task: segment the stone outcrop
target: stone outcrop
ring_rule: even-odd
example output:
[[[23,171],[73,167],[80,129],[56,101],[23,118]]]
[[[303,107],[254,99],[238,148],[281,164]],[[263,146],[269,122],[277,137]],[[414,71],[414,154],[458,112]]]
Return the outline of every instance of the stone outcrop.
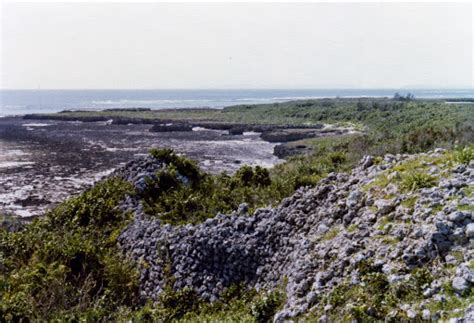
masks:
[[[440,313],[433,313],[423,306],[431,300],[444,297],[439,286],[449,284],[460,297],[474,284],[473,262],[474,256],[474,197],[472,193],[474,185],[474,163],[463,165],[444,160],[446,154],[440,149],[427,154],[387,156],[381,161],[368,156],[349,174],[330,174],[315,187],[301,188],[276,207],[259,209],[249,216],[245,204],[231,214],[219,214],[198,225],[171,226],[144,214],[138,196],[127,198],[122,207],[135,213],[135,220],[120,234],[119,243],[124,252],[141,266],[141,294],[143,298],[157,299],[172,275],[175,289],[192,288],[204,299],[215,301],[226,287],[238,283],[260,290],[269,290],[285,285],[287,299],[283,309],[276,314],[275,321],[283,321],[307,312],[327,294],[344,281],[359,285],[358,265],[363,261],[369,261],[378,266],[391,284],[409,279],[411,269],[428,264],[434,274],[439,271],[436,263],[448,263],[456,268],[453,272],[436,278],[431,284],[424,287],[425,300],[417,304],[405,304],[403,308],[408,318],[436,319]],[[145,178],[166,165],[150,156],[130,163],[114,174],[133,182],[138,192],[143,191],[146,184]],[[437,179],[432,187],[403,190],[397,184],[401,168],[410,163],[420,163],[427,174]],[[465,311],[465,321],[473,318],[474,308],[473,304]]]
[[[185,131],[192,131],[192,125],[184,123],[171,123],[169,124],[157,124],[153,126],[150,130],[150,131],[155,132],[164,132]]]

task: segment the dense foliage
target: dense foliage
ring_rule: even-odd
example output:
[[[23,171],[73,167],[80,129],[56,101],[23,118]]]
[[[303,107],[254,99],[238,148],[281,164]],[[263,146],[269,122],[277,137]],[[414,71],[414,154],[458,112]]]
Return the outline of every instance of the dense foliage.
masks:
[[[276,191],[267,169],[258,166],[254,168],[247,166],[243,166],[232,176],[224,174],[218,175],[204,174],[193,161],[176,155],[172,150],[166,149],[161,150],[153,149],[150,153],[167,164],[166,168],[156,173],[155,179],[149,179],[147,189],[143,194],[145,210],[148,214],[158,216],[166,222],[175,224],[194,223],[200,222],[220,212],[230,212],[237,209],[240,203],[247,202],[250,208],[261,206],[278,197],[273,197],[272,193]]]
[[[70,319],[84,318],[94,320],[107,318],[120,307],[132,307],[137,305],[138,280],[137,271],[121,257],[116,247],[116,237],[130,217],[116,208],[125,195],[132,193],[131,185],[118,179],[111,179],[100,183],[80,196],[69,200],[41,218],[36,220],[19,232],[10,232],[0,229],[0,319],[10,321],[16,321],[26,318],[31,320]]]
[[[277,290],[270,292],[258,292],[253,289],[248,289],[239,285],[234,285],[224,290],[219,301],[211,303],[203,301],[190,289],[183,289],[179,291],[175,291],[169,288],[161,295],[158,304],[154,305],[148,303],[138,311],[134,312],[132,316],[139,321],[160,321],[169,322],[174,321],[181,322],[246,322],[250,323],[261,322],[270,322],[277,311],[283,304],[285,299],[284,295],[281,291]]]

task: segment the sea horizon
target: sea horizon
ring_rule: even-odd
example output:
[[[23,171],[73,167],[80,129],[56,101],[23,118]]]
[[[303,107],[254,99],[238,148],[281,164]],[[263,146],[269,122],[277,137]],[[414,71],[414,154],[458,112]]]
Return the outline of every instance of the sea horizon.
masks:
[[[191,108],[222,108],[234,105],[276,103],[297,100],[329,98],[392,97],[396,93],[403,95],[411,92],[416,98],[425,99],[474,98],[474,89],[404,89],[352,89],[336,88],[334,89],[0,89],[0,116],[21,115],[35,113],[52,113],[67,110],[99,110],[111,108],[143,108],[158,109]]]

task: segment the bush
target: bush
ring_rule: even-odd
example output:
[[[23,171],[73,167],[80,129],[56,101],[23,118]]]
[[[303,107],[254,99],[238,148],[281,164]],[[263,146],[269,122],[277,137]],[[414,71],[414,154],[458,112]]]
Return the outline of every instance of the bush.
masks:
[[[390,284],[386,276],[382,273],[381,268],[376,266],[371,261],[362,261],[358,266],[359,275],[360,273],[361,284],[352,284],[348,282],[343,282],[338,285],[327,295],[323,299],[320,303],[328,303],[334,306],[328,312],[324,312],[328,317],[329,321],[347,321],[356,320],[362,322],[369,322],[386,320],[388,314],[391,313],[394,321],[405,321],[406,317],[404,313],[398,312],[400,303],[411,303],[419,301],[423,299],[423,288],[433,280],[433,278],[427,269],[414,268],[411,272],[411,276],[409,280],[397,283]],[[315,313],[317,317],[323,314],[319,308],[319,312]]]
[[[423,188],[427,188],[435,186],[437,183],[436,177],[429,175],[425,173],[413,171],[406,174],[402,175],[401,186],[402,190],[407,191],[412,191]]]
[[[122,319],[142,322],[215,322],[249,322],[253,323],[262,322],[269,322],[278,309],[281,307],[285,299],[284,294],[277,290],[268,293],[264,292],[259,293],[252,289],[247,289],[242,285],[233,285],[223,290],[220,298],[212,303],[202,300],[198,296],[193,290],[186,288],[179,290],[174,290],[168,285],[160,296],[159,301],[154,304],[150,302],[136,311],[133,311]]]
[[[473,159],[474,161],[474,147],[465,147],[461,149],[458,149],[454,150],[454,157],[455,161],[456,161],[463,164],[469,164]]]
[[[138,272],[121,255],[116,248],[116,236],[127,223],[131,216],[118,210],[117,206],[131,190],[131,185],[118,179],[110,179],[99,183],[91,189],[59,206],[44,217],[36,220],[21,231],[17,232],[0,231],[0,254],[4,260],[0,277],[0,317],[8,321],[32,320],[38,321],[58,319],[77,320],[81,318],[92,320],[113,318],[117,308],[121,306],[132,307],[138,304]]]
[[[282,304],[284,299],[283,295],[280,292],[276,291],[263,296],[254,301],[251,305],[251,312],[253,316],[257,322],[269,322],[273,317]]]
[[[204,175],[200,170],[195,161],[185,158],[179,156],[171,149],[151,149],[150,154],[154,157],[162,161],[168,165],[174,167],[180,175],[184,176],[189,179],[192,185],[198,184]]]
[[[247,186],[251,185],[254,181],[254,172],[251,166],[244,165],[236,172],[235,177],[242,185],[246,185]]]
[[[174,291],[171,287],[167,287],[160,296],[158,310],[157,314],[159,319],[168,322],[182,318],[186,313],[193,312],[197,311],[201,302],[202,302],[196,293],[192,290],[188,288],[185,288],[178,291]]]
[[[167,150],[151,150],[152,155],[156,158],[161,158],[168,166],[155,174],[155,178],[147,180],[147,188],[142,195],[146,213],[158,217],[168,223],[175,224],[198,223],[219,213],[229,213],[237,209],[240,204],[245,202],[250,206],[251,210],[257,207],[266,205],[275,197],[274,192],[281,188],[280,183],[273,183],[268,170],[259,166],[253,168],[249,166],[242,166],[233,177],[225,174],[218,175],[204,174],[195,164],[184,157],[178,156],[171,151]],[[187,177],[190,173],[193,178]]]

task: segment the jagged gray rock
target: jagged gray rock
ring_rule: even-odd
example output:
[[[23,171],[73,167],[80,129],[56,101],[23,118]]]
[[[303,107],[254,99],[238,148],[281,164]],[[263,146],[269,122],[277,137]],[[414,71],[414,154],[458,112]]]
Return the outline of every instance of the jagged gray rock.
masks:
[[[470,238],[474,237],[474,223],[471,223],[467,224],[466,228],[465,232],[466,230],[466,235],[469,239]]]
[[[455,277],[452,282],[452,286],[455,291],[462,294],[463,293],[469,288],[468,282],[462,277]]]
[[[287,302],[275,317],[275,321],[282,321],[306,312],[337,285],[349,278],[352,284],[360,284],[356,267],[361,261],[370,259],[381,268],[391,283],[402,282],[408,278],[407,271],[437,258],[454,262],[451,251],[461,252],[464,259],[451,279],[454,289],[461,293],[473,283],[473,273],[468,264],[474,257],[474,220],[472,211],[458,210],[461,205],[473,206],[473,197],[465,196],[464,186],[474,187],[474,164],[443,168],[433,165],[429,166],[429,173],[443,176],[437,186],[410,192],[401,192],[397,186],[390,183],[380,191],[374,191],[370,186],[379,176],[393,174],[393,167],[422,156],[433,158],[439,157],[444,151],[437,151],[415,156],[401,155],[387,155],[381,164],[374,164],[374,158],[367,156],[351,174],[331,174],[314,187],[301,188],[290,197],[284,199],[278,207],[257,209],[251,217],[247,215],[248,207],[243,204],[232,214],[219,214],[198,225],[171,226],[145,215],[137,197],[128,197],[121,208],[135,212],[134,221],[123,231],[118,240],[123,251],[141,266],[140,291],[143,298],[157,299],[172,274],[175,290],[187,287],[194,289],[202,298],[212,301],[216,300],[225,288],[235,283],[241,283],[259,290],[276,288],[286,283]],[[150,156],[131,163],[114,174],[132,182],[139,193],[146,188],[146,177],[151,177],[166,165]],[[426,298],[437,299],[442,282],[435,281],[423,291]],[[435,317],[439,314],[407,307],[407,316]],[[322,316],[319,321],[325,321],[328,317]]]

